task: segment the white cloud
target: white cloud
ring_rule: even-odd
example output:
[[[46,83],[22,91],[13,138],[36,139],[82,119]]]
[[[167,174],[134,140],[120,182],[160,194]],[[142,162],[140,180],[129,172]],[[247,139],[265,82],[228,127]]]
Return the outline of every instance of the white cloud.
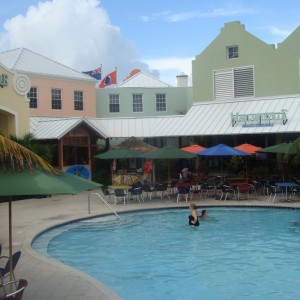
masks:
[[[147,16],[141,16],[141,20],[145,22],[155,21],[153,20],[161,19],[167,22],[180,22],[192,19],[199,18],[206,18],[236,16],[251,14],[255,13],[255,10],[251,8],[246,8],[240,7],[236,5],[227,5],[226,7],[220,8],[216,8],[210,11],[191,11],[175,13],[168,11],[157,13]]]
[[[144,60],[145,63],[149,65],[151,69],[159,69],[163,81],[175,86],[176,84],[176,76],[181,74],[183,73],[189,76],[189,82],[191,85],[192,64],[192,60],[196,58],[194,57],[187,57],[183,58],[171,57],[164,57],[166,58],[154,59],[150,59]]]
[[[123,40],[120,28],[111,24],[109,17],[106,11],[100,7],[100,1],[96,0],[51,0],[53,1],[40,2],[35,6],[33,5],[29,7],[25,15],[18,15],[6,21],[4,25],[5,31],[0,33],[0,51],[10,50],[15,48],[24,47],[80,71],[85,71],[93,69],[103,65],[103,73],[110,73],[116,66],[118,69],[118,81],[123,79],[129,74],[132,69],[138,68],[150,73],[149,67],[145,63],[141,61],[135,48],[130,42]]]
[[[291,33],[291,31],[284,30],[274,26],[273,26],[269,28],[271,33],[272,34],[277,36],[286,37],[290,35]]]

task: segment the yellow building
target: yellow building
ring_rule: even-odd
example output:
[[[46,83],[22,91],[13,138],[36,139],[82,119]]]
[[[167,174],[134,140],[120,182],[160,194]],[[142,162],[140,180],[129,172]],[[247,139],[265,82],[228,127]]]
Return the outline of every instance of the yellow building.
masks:
[[[30,82],[29,78],[25,75],[14,72],[8,69],[1,64],[0,65],[0,131],[8,136],[12,135],[21,138],[26,134],[30,133],[29,116],[29,99],[27,98],[27,94],[30,89]]]

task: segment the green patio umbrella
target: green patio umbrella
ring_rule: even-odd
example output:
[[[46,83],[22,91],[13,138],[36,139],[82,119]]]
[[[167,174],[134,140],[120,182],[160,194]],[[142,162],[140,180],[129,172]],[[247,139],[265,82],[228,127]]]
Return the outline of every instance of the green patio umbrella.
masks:
[[[12,258],[12,196],[29,196],[46,195],[69,194],[77,194],[83,191],[90,190],[101,187],[101,184],[87,180],[81,177],[57,170],[55,174],[48,173],[38,168],[32,167],[31,169],[25,165],[23,170],[12,169],[9,167],[2,164],[0,166],[0,196],[8,196],[9,208],[9,257]],[[12,266],[11,268],[11,274],[12,272]]]
[[[143,157],[143,153],[138,151],[127,148],[118,148],[120,149],[116,149],[110,150],[101,154],[96,155],[95,157],[101,159],[122,159],[137,158],[141,158]]]
[[[166,146],[156,150],[152,151],[144,154],[144,157],[148,159],[164,159],[168,160],[168,181],[170,181],[170,160],[175,159],[191,159],[197,157],[197,155],[195,154],[190,153],[186,151],[178,149],[178,148],[170,146]]]
[[[281,155],[282,159],[281,161],[282,165],[282,172],[283,182],[285,179],[285,164],[288,160],[289,155],[296,154],[296,152],[294,148],[292,147],[292,143],[281,143],[275,145],[263,148],[257,151],[259,153],[268,153],[277,154]]]
[[[101,184],[62,171],[57,171],[57,176],[46,172],[38,168],[34,168],[31,170],[26,165],[23,171],[4,169],[2,165],[0,165],[0,196],[20,196],[43,195],[72,194],[76,194],[86,190],[90,190],[101,187]]]
[[[0,132],[0,196],[8,196],[9,214],[9,247],[10,267],[11,279],[12,277],[12,197],[22,195],[26,196],[41,195],[70,194],[76,194],[82,191],[94,189],[103,185],[89,181],[74,175],[69,174],[54,169],[50,164],[34,153],[18,143],[13,141]]]
[[[278,144],[263,148],[256,151],[257,152],[267,153],[284,154],[288,153],[290,149],[291,145],[291,143],[281,143],[279,144]]]

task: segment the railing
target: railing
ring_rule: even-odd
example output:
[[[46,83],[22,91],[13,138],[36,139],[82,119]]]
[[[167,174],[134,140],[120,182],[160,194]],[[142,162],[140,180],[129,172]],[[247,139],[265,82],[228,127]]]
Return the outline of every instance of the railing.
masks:
[[[91,213],[90,210],[90,196],[92,195],[96,195],[101,199],[103,203],[105,203],[114,214],[122,221],[124,221],[117,213],[103,198],[99,193],[90,193],[88,196],[88,211],[89,215]]]

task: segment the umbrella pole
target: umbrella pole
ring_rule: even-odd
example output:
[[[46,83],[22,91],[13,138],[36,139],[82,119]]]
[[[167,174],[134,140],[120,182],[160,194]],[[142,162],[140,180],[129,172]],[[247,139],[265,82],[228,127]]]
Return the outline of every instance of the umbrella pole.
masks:
[[[152,175],[153,178],[152,183],[155,183],[156,182],[156,178],[155,173],[156,172],[155,168],[155,164],[153,162],[152,164],[152,173],[153,177]]]
[[[248,157],[247,156],[245,157],[246,161],[246,166],[245,175],[245,179],[248,183]]]
[[[13,272],[12,255],[12,200],[10,195],[9,200],[9,254],[10,266],[9,264],[10,270],[10,281],[14,280],[13,279]]]

